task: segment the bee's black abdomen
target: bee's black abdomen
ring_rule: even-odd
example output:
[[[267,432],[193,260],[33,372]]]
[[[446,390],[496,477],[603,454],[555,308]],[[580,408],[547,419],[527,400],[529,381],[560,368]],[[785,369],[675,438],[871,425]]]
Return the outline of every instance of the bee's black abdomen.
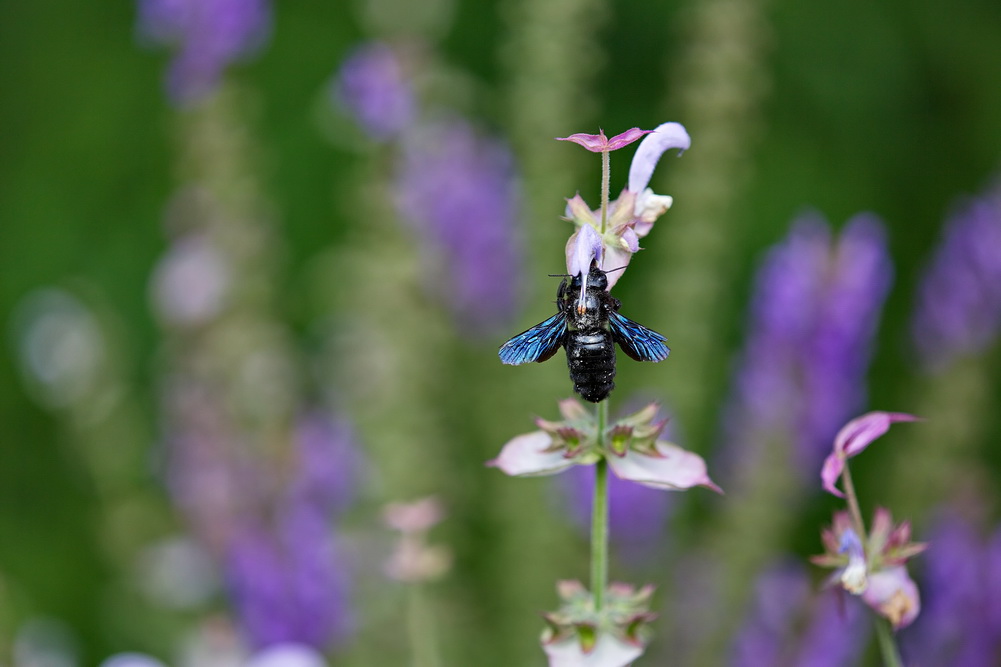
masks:
[[[593,332],[573,331],[569,333],[565,344],[570,377],[574,384],[574,390],[586,400],[592,402],[599,402],[607,397],[614,387],[615,365],[615,347],[611,334],[603,329]]]

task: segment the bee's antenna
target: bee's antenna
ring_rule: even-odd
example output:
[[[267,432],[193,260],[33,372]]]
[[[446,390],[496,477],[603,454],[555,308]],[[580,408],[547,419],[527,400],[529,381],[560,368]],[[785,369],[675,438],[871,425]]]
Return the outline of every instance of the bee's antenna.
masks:
[[[548,274],[548,277],[556,277],[569,278],[574,277],[569,274]]]
[[[624,270],[629,265],[626,265],[612,269],[602,271],[606,274],[617,271]]]

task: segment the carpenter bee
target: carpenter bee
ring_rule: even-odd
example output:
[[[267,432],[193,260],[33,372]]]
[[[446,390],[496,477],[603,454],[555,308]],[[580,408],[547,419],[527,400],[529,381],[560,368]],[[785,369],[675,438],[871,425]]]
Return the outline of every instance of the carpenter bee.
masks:
[[[665,337],[619,314],[620,301],[608,294],[606,272],[598,268],[596,261],[592,261],[588,274],[574,276],[569,282],[565,277],[557,291],[557,314],[509,340],[500,347],[499,356],[503,363],[513,365],[546,361],[555,354],[561,345],[565,348],[570,376],[576,393],[589,402],[599,402],[607,397],[614,387],[616,342],[629,357],[639,361],[659,362],[667,358],[670,352]]]

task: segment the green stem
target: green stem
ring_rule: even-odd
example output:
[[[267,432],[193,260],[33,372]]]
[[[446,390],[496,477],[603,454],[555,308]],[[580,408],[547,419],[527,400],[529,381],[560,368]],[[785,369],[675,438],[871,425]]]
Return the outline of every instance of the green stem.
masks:
[[[876,617],[876,632],[884,665],[886,667],[902,667],[903,663],[899,654],[890,624],[886,619],[880,617]]]
[[[609,151],[602,151],[602,172],[601,195],[601,227],[600,231],[602,235],[606,232],[609,203],[610,177],[610,155]]]
[[[433,615],[429,612],[423,592],[421,582],[413,582],[408,587],[408,606],[407,621],[411,652],[411,667],[440,667],[441,663],[439,659],[434,633],[434,629],[431,625]]]
[[[595,483],[592,516],[591,551],[591,588],[596,610],[601,610],[608,577],[608,542],[609,532],[608,509],[609,505],[608,490],[608,463],[604,456],[595,465]],[[608,414],[608,401],[601,401],[597,406],[598,434],[598,448],[604,454],[606,443],[606,429]]]
[[[850,513],[855,524],[855,528],[859,538],[863,543],[867,543],[865,525],[850,472],[848,463],[846,461],[842,475],[842,481]]]

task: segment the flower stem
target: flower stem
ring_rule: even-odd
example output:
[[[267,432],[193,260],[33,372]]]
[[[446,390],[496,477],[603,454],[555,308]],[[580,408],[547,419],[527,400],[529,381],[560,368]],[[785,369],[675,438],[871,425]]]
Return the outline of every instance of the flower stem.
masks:
[[[865,526],[850,472],[848,463],[846,461],[842,475],[842,481],[850,513],[855,524],[855,529],[860,539],[864,543],[868,542],[865,538],[866,534]]]
[[[604,455],[595,465],[595,484],[593,500],[591,543],[591,589],[596,610],[601,610],[608,577],[608,542],[609,532],[608,509],[609,505],[608,490],[608,464]],[[606,429],[608,414],[608,401],[602,401],[597,405],[598,437],[598,446],[600,451],[605,452]]]
[[[610,151],[602,151],[602,171],[601,194],[601,224],[600,233],[603,235],[606,231],[608,214],[610,191]]]
[[[433,616],[428,608],[421,582],[413,582],[408,587],[408,603],[407,620],[411,654],[411,667],[440,667],[441,663],[436,644],[434,630],[432,626]]]
[[[903,664],[889,623],[886,619],[879,617],[875,618],[877,636],[883,661],[885,667],[902,667]]]

